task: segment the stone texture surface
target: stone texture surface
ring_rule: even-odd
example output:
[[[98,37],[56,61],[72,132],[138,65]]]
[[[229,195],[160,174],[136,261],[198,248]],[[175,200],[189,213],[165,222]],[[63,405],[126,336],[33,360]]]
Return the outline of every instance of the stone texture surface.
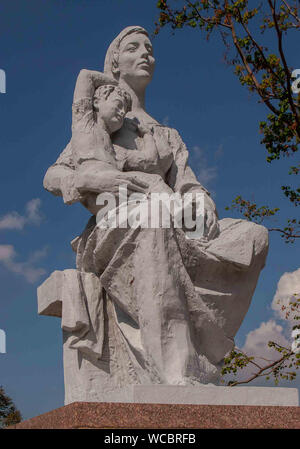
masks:
[[[131,384],[142,385],[156,384],[197,386],[210,383],[218,384],[224,356],[234,346],[234,338],[247,312],[261,271],[264,266],[268,250],[268,230],[262,226],[242,220],[227,218],[219,221],[215,204],[208,191],[200,184],[188,163],[189,153],[177,130],[162,125],[146,112],[144,101],[145,91],[152,78],[155,63],[148,33],[141,27],[133,26],[125,29],[114,39],[107,51],[104,67],[104,72],[82,69],[77,78],[72,109],[72,139],[54,164],[47,171],[44,181],[45,188],[55,195],[62,196],[65,203],[70,204],[80,201],[93,215],[81,235],[73,240],[72,246],[76,253],[76,270],[66,270],[53,273],[38,290],[39,314],[62,317],[64,349],[65,404],[80,401],[103,401],[107,394]],[[97,213],[105,203],[96,202],[98,194],[113,194],[121,201],[120,186],[125,187],[129,193],[140,193],[148,206],[150,194],[202,194],[204,214],[200,214],[204,227],[204,238],[190,238],[192,233],[185,228],[154,226],[150,228],[128,226],[104,229],[96,224]],[[120,96],[118,109],[106,108],[117,99],[109,94],[110,89]],[[131,99],[131,111],[121,101],[128,95]],[[151,209],[150,218],[160,218]],[[137,212],[138,206],[133,205],[131,213]],[[186,209],[181,202],[181,212]]]
[[[104,397],[105,402],[140,403],[171,404],[191,404],[198,405],[202,404],[211,405],[247,405],[270,406],[299,406],[298,388],[256,387],[238,387],[208,386],[184,386],[162,385],[131,385],[129,387],[112,392]]]
[[[64,280],[63,278],[64,276],[62,271],[55,271],[37,288],[38,306],[38,313],[41,315],[58,317],[62,317],[62,291]]]
[[[164,429],[190,429],[194,428],[203,429],[300,429],[300,407],[283,407],[243,406],[199,405],[135,404],[113,403],[81,403],[77,402],[25,421],[9,428],[22,429],[84,429],[88,428],[109,429],[137,429],[141,428]]]

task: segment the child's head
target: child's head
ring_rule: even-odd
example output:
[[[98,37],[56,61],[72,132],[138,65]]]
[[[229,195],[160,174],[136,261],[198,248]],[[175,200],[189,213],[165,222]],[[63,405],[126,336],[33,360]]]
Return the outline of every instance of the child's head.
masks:
[[[110,134],[120,129],[123,124],[124,118],[126,114],[131,108],[131,98],[129,94],[123,89],[118,86],[112,85],[103,85],[96,89],[93,100],[93,104],[98,117],[102,119],[109,133]]]

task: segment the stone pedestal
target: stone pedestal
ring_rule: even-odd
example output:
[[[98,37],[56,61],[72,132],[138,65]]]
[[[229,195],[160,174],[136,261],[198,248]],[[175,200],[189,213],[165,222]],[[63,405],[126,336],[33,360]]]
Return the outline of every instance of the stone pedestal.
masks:
[[[103,402],[141,403],[168,404],[214,405],[242,405],[246,406],[250,405],[263,406],[299,406],[298,391],[296,388],[262,387],[249,387],[245,386],[239,387],[227,387],[210,385],[196,386],[154,385],[131,385],[126,388],[114,391],[103,396]]]
[[[88,428],[103,429],[140,429],[144,428],[161,429],[281,429],[300,429],[300,407],[256,406],[206,405],[160,404],[140,404],[76,402],[10,427],[17,429],[84,429]]]

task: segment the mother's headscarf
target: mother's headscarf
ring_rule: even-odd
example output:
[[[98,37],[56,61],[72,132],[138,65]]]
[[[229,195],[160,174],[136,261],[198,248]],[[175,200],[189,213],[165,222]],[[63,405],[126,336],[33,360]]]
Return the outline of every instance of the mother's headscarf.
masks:
[[[149,37],[148,33],[143,27],[137,26],[129,26],[122,30],[117,37],[113,40],[108,49],[106,54],[104,66],[104,73],[109,76],[113,76],[115,79],[119,79],[117,75],[113,69],[118,67],[118,59],[121,41],[127,36],[134,33],[142,33]]]

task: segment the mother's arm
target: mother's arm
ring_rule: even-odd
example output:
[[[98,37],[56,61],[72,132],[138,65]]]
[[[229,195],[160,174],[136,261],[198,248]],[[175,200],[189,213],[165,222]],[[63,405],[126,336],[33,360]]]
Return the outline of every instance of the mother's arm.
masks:
[[[209,241],[219,235],[218,215],[216,206],[209,193],[200,183],[197,179],[194,173],[188,164],[188,158],[189,154],[187,149],[178,132],[174,129],[169,129],[169,142],[172,148],[173,148],[174,160],[167,176],[167,182],[174,191],[179,192],[182,196],[186,193],[199,192],[204,194],[205,224],[205,236]]]
[[[82,120],[80,112],[82,108],[80,107],[81,101],[86,109],[85,100],[86,98],[91,104],[95,90],[101,85],[110,84],[116,85],[117,82],[101,72],[82,69],[79,74],[77,80],[74,93],[73,106],[73,136],[72,140],[73,152],[73,156],[76,157],[76,175],[74,181],[75,188],[82,195],[90,193],[104,193],[108,192],[117,195],[120,186],[126,184],[129,193],[136,192],[140,192],[144,193],[147,184],[137,180],[129,175],[124,174],[117,170],[114,158],[110,155],[108,150],[111,145],[110,138],[106,141],[104,136],[95,143],[94,134],[88,128],[88,123],[84,132],[81,132],[81,126],[75,125]],[[77,107],[79,104],[79,121],[76,113]],[[89,111],[87,111],[83,109],[84,114]]]
[[[94,93],[97,88],[102,85],[107,84],[118,85],[115,79],[109,77],[103,73],[98,71],[94,71],[85,69],[82,69],[79,73],[76,83],[74,93],[73,101],[74,103],[85,98],[93,98]]]
[[[71,146],[70,143],[62,153],[55,164],[48,169],[44,178],[44,188],[56,196],[62,196],[65,204],[72,204],[76,202],[81,202],[92,214],[96,214],[99,208],[96,204],[96,199],[99,193],[108,192],[117,195],[119,191],[119,187],[126,185],[128,190],[128,194],[135,192],[146,193],[149,186],[147,183],[137,179],[129,173],[125,173],[114,170],[110,164],[103,163],[99,161],[87,161],[83,163],[75,169],[70,153]]]
[[[98,193],[105,192],[116,193],[120,185],[126,184],[129,192],[145,192],[148,184],[138,181],[129,175],[123,174],[115,169],[108,156],[104,151],[97,152],[93,147],[93,134],[92,129],[93,123],[93,111],[92,102],[95,89],[104,84],[115,84],[117,82],[100,72],[82,69],[78,76],[75,88],[72,112],[72,124],[73,138],[61,154],[56,162],[48,170],[44,178],[44,188],[57,196],[62,196],[65,203],[70,204],[80,201],[94,214],[95,198]]]
[[[113,168],[111,165],[100,161],[87,161],[82,163],[76,173],[75,184],[76,189],[82,194],[91,192],[94,193],[112,193],[117,195],[119,191],[119,187],[126,185],[129,194],[136,192],[146,193],[149,186],[148,183],[142,181],[129,173],[123,172]]]
[[[57,196],[62,196],[65,204],[70,204],[82,200],[82,194],[76,187],[76,183],[78,162],[81,152],[74,154],[82,142],[74,148],[74,145],[80,136],[80,131],[84,130],[84,134],[88,137],[87,130],[90,122],[93,118],[93,108],[92,103],[95,90],[102,84],[116,84],[116,81],[108,77],[101,72],[82,69],[78,75],[74,91],[72,114],[72,127],[73,135],[77,133],[77,139],[70,141],[57,160],[47,171],[44,180],[44,188]],[[85,148],[81,150],[86,153]]]

